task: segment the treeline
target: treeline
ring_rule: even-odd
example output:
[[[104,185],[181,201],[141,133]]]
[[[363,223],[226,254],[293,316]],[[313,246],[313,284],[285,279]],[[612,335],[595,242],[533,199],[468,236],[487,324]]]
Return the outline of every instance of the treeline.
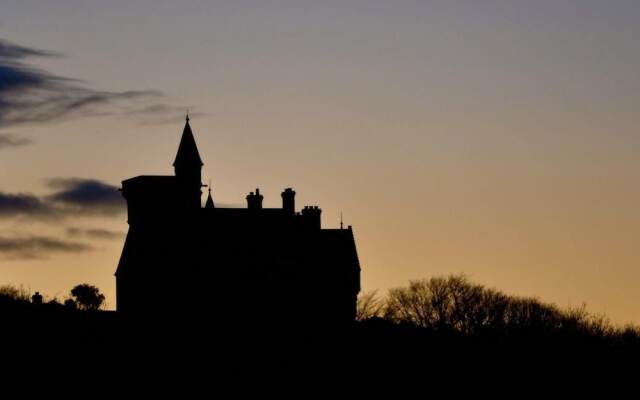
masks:
[[[3,359],[21,363],[20,371],[57,359],[75,371],[80,364],[82,370],[99,377],[96,372],[138,376],[139,371],[150,371],[171,380],[181,376],[190,382],[201,373],[209,388],[212,375],[224,382],[277,382],[285,377],[287,382],[300,382],[328,377],[375,386],[380,382],[413,382],[421,387],[423,380],[435,385],[454,379],[459,384],[471,379],[500,386],[511,380],[523,382],[527,385],[574,383],[564,379],[566,371],[583,371],[583,379],[636,371],[626,365],[636,364],[640,353],[640,331],[634,326],[618,327],[603,316],[591,314],[584,307],[563,309],[536,299],[513,296],[471,282],[461,275],[412,281],[408,286],[394,289],[380,297],[374,292],[364,293],[358,300],[358,322],[348,327],[300,326],[293,323],[283,327],[265,326],[251,319],[251,309],[244,310],[250,323],[237,326],[219,317],[215,310],[189,315],[194,321],[168,316],[147,326],[145,319],[128,319],[116,312],[98,311],[103,299],[96,288],[85,289],[93,300],[83,300],[78,291],[70,291],[68,299],[75,301],[75,308],[56,299],[44,300],[26,290],[8,286],[0,287],[1,342],[13,344],[3,353]]]
[[[55,297],[47,300],[37,291],[32,294],[23,287],[18,287],[11,285],[6,285],[0,286],[0,308],[23,307],[21,308],[32,306],[38,307],[55,308],[77,309],[89,311],[93,311],[101,309],[105,303],[105,296],[101,293],[97,287],[85,283],[74,286],[65,299],[61,301]]]
[[[65,298],[60,299],[43,295],[38,292],[32,292],[24,288],[11,285],[0,285],[0,343],[11,344],[3,348],[3,362],[0,367],[10,364],[17,372],[29,367],[31,363],[41,364],[43,368],[48,365],[48,360],[56,360],[57,364],[64,360],[85,360],[91,357],[106,357],[118,343],[119,339],[115,339],[119,333],[120,329],[115,313],[102,310],[105,298],[96,287],[88,284],[81,284],[73,287]]]
[[[391,289],[386,297],[379,297],[376,292],[363,293],[358,300],[357,319],[362,322],[374,322],[405,326],[410,326],[434,332],[475,337],[503,338],[526,337],[548,338],[552,336],[596,340],[610,344],[640,348],[640,329],[632,325],[620,327],[610,322],[605,316],[593,314],[587,311],[585,306],[564,309],[551,304],[544,303],[535,298],[513,296],[469,281],[465,276],[437,277],[409,282],[409,286]]]

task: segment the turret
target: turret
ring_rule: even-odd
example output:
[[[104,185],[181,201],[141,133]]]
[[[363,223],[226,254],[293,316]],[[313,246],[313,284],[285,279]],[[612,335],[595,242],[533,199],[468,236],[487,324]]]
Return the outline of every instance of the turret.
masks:
[[[189,122],[189,118],[187,115],[185,125],[175,160],[173,164],[175,171],[175,175],[178,179],[182,191],[184,195],[184,205],[188,208],[200,209],[201,205],[201,172],[203,164],[199,154]]]

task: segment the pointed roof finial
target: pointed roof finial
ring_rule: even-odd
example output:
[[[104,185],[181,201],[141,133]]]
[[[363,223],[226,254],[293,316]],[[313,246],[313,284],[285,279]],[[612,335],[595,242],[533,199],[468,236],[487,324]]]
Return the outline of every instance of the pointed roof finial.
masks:
[[[188,123],[190,119],[189,114],[189,109],[187,108],[186,114],[186,118],[185,118],[187,123]]]
[[[205,209],[211,209],[215,208],[211,193],[211,180],[209,180],[208,191],[208,197],[205,204]]]
[[[342,231],[343,227],[343,214],[341,210],[340,215],[340,228]]]
[[[202,166],[203,164],[199,154],[189,122],[189,117],[187,113],[186,121],[174,163],[172,164],[175,166],[182,164],[183,165],[197,165]]]

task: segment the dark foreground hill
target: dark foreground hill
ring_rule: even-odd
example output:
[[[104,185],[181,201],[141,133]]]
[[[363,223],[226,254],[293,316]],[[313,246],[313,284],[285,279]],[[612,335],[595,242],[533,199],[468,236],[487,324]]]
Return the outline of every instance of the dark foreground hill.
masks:
[[[230,388],[236,391],[300,387],[313,391],[336,384],[369,391],[383,386],[406,390],[433,390],[437,388],[456,393],[486,391],[513,385],[525,391],[561,386],[584,391],[598,385],[609,389],[631,385],[636,382],[640,358],[640,335],[635,327],[618,328],[580,309],[564,311],[536,300],[512,297],[471,284],[460,276],[413,282],[408,287],[392,290],[384,301],[363,295],[359,321],[347,326],[321,326],[313,323],[273,322],[248,310],[232,322],[211,310],[189,311],[169,317],[156,310],[155,317],[127,317],[112,311],[80,311],[55,302],[34,304],[26,297],[0,296],[0,310],[3,377],[15,376],[34,383],[50,377],[61,386],[91,383],[97,386],[134,386],[156,391],[169,387],[194,390]]]
[[[525,331],[504,335],[492,333],[468,335],[452,331],[440,331],[374,318],[338,328],[282,326],[274,327],[263,321],[260,325],[246,324],[230,326],[214,319],[193,321],[179,319],[160,321],[128,320],[114,312],[69,310],[64,308],[21,304],[2,308],[3,366],[23,377],[60,376],[82,381],[107,379],[120,384],[154,385],[187,382],[191,385],[241,385],[248,382],[263,385],[312,385],[345,382],[355,386],[396,382],[411,386],[429,382],[472,381],[501,386],[504,382],[524,381],[539,385],[567,383],[568,374],[578,373],[582,380],[616,375],[620,378],[637,371],[640,352],[637,338],[606,338],[559,331]]]

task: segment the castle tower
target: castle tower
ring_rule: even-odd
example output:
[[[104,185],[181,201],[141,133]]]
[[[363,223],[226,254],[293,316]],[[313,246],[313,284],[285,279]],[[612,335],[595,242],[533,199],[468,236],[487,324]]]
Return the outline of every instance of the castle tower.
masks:
[[[178,179],[180,185],[184,194],[184,205],[190,209],[197,209],[201,208],[201,189],[202,185],[201,178],[201,172],[203,164],[199,154],[189,122],[189,117],[187,115],[184,129],[175,160],[173,164],[175,171],[175,175]]]

